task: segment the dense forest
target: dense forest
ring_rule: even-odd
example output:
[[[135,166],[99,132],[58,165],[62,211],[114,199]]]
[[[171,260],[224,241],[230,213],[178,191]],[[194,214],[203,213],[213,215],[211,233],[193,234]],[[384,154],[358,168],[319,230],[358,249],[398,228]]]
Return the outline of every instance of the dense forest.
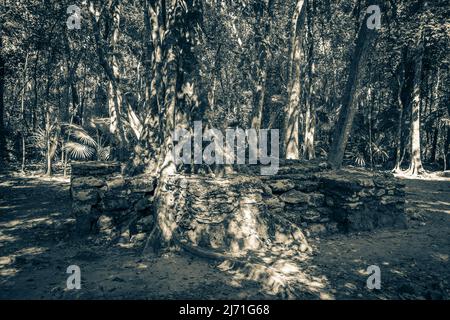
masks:
[[[171,134],[176,127],[193,128],[193,122],[201,120],[208,127],[224,129],[232,127],[281,130],[281,153],[284,159],[311,159],[325,156],[335,168],[347,164],[373,169],[404,171],[416,175],[429,170],[448,170],[450,166],[450,116],[449,67],[450,7],[445,0],[424,1],[306,0],[289,1],[271,0],[129,0],[81,1],[1,0],[0,16],[0,150],[1,168],[10,165],[24,171],[30,166],[43,165],[48,176],[57,168],[65,171],[70,160],[120,160],[128,163],[131,171],[138,172],[161,169],[172,147]]]
[[[450,299],[450,1],[441,0],[0,0],[0,299],[243,299],[251,301],[261,299]],[[187,314],[165,304],[163,313]]]

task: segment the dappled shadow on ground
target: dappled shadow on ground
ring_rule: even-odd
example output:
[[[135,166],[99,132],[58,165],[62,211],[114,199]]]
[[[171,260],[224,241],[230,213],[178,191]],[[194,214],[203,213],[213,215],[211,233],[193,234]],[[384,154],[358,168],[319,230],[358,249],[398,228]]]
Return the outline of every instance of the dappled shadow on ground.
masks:
[[[408,195],[407,203],[411,226],[406,230],[388,230],[348,235],[339,235],[322,239],[309,239],[314,253],[307,255],[284,247],[274,246],[269,250],[259,252],[241,263],[224,262],[220,263],[200,259],[181,252],[170,252],[158,257],[141,257],[138,250],[96,243],[95,239],[77,240],[69,235],[73,221],[70,216],[70,200],[67,181],[59,179],[28,178],[2,175],[0,179],[0,298],[103,299],[287,299],[410,299],[414,298],[433,299],[447,299],[449,294],[450,210],[450,182],[443,181],[406,180]],[[73,264],[81,266],[82,289],[74,291],[66,290],[67,267]],[[366,288],[367,268],[371,265],[378,265],[381,270],[381,290],[372,291]]]

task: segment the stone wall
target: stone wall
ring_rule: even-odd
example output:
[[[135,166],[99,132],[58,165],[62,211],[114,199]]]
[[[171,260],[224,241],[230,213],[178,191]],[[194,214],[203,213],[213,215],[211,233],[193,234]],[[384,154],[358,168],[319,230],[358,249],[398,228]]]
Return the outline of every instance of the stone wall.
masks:
[[[363,170],[349,169],[332,172],[326,163],[317,161],[307,162],[287,162],[282,164],[277,175],[264,177],[244,174],[217,177],[202,175],[180,175],[171,177],[161,189],[166,192],[165,206],[171,211],[167,225],[176,226],[176,230],[170,230],[191,244],[211,248],[225,248],[231,251],[259,248],[265,241],[286,241],[288,233],[297,232],[289,224],[297,226],[308,236],[332,234],[338,232],[368,231],[378,228],[407,226],[404,211],[404,186],[389,174],[376,174]],[[124,176],[118,163],[88,163],[73,163],[72,170],[71,192],[73,201],[73,212],[77,219],[77,229],[80,234],[98,233],[108,239],[143,240],[155,223],[153,200],[156,179],[148,175],[129,177]]]
[[[325,195],[327,207],[331,209],[331,213],[330,218],[338,223],[341,230],[345,232],[362,231],[369,231],[374,229],[390,227],[395,228],[406,228],[405,203],[405,185],[400,182],[390,174],[377,174],[355,169],[353,170],[343,170],[324,174],[319,177],[320,183],[320,188]]]
[[[281,168],[278,175],[263,178],[267,185],[271,188],[273,196],[265,199],[270,210],[283,216],[300,226],[305,230],[307,236],[330,234],[342,232],[369,231],[378,228],[390,227],[395,228],[406,228],[406,220],[404,212],[405,196],[404,186],[390,174],[371,173],[365,170],[349,169],[334,171],[330,170],[325,163],[313,162],[286,166],[286,168]]]
[[[158,204],[162,210],[160,225],[169,226],[163,232],[177,238],[177,240],[196,247],[215,250],[224,254],[237,255],[250,251],[269,247],[273,244],[297,245],[300,251],[306,251],[307,242],[299,228],[294,224],[271,214],[267,208],[264,199],[269,196],[271,191],[259,178],[254,176],[232,175],[225,178],[177,175],[169,178],[163,187],[163,204]]]
[[[297,225],[302,227],[307,236],[321,234],[337,232],[337,222],[330,220],[331,210],[326,204],[325,197],[320,179],[320,172],[329,171],[327,163],[315,162],[287,163],[281,166],[277,175],[264,177],[262,178],[271,191],[271,196],[267,197],[265,201],[270,211],[283,216]]]
[[[117,239],[129,240],[132,234],[144,233],[151,230],[153,222],[152,202],[155,185],[154,177],[146,175],[131,177],[124,177],[121,172],[121,164],[112,162],[84,162],[72,164],[71,188],[72,206],[72,211],[77,221],[77,232],[82,235],[97,233],[108,239]]]

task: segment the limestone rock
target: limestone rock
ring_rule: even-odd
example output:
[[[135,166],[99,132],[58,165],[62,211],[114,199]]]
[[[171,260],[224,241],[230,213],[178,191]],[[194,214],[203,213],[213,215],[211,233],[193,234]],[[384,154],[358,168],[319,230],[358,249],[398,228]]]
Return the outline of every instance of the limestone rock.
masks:
[[[123,189],[126,188],[126,180],[121,176],[117,176],[107,181],[107,185],[109,190],[119,189]]]
[[[124,210],[130,208],[130,203],[124,198],[108,198],[110,197],[103,199],[101,206],[101,209],[106,212],[111,211]]]
[[[71,167],[72,176],[79,177],[104,176],[120,173],[121,171],[121,164],[118,162],[109,162],[91,161],[86,162],[72,162]]]
[[[134,192],[150,193],[154,191],[154,182],[155,180],[153,176],[151,176],[143,174],[143,175],[133,177],[128,180],[129,187],[133,193]]]
[[[284,180],[270,181],[268,184],[272,190],[273,193],[276,194],[284,193],[293,189],[294,189],[295,185],[291,180],[283,179]]]
[[[325,224],[317,223],[309,225],[307,229],[311,235],[320,235],[325,234],[328,232],[327,228]]]
[[[310,193],[309,196],[308,203],[310,206],[317,207],[323,206],[323,205],[325,201],[325,197],[323,194],[319,193]]]
[[[289,204],[295,204],[308,203],[310,197],[308,194],[295,190],[291,190],[281,195],[280,198],[283,201]]]
[[[110,234],[112,233],[113,225],[113,220],[111,217],[104,215],[102,215],[98,218],[97,223],[97,228],[99,229],[100,233],[106,234]]]
[[[319,183],[318,181],[310,180],[306,180],[302,181],[296,181],[295,184],[295,189],[299,191],[306,192],[314,192],[318,190],[319,188]]]
[[[86,204],[90,204],[93,205],[97,203],[99,198],[98,191],[95,189],[84,189],[80,190],[72,190],[72,197],[74,201],[79,202]]]
[[[151,231],[153,227],[154,223],[154,217],[151,215],[142,218],[136,222],[136,228],[138,232],[144,232]]]
[[[266,205],[269,210],[283,210],[285,207],[285,203],[282,201],[277,197],[271,197],[267,199],[266,198],[265,203]]]
[[[73,177],[71,181],[71,188],[75,189],[84,188],[100,188],[107,184],[106,183],[104,179],[102,179],[95,177]]]
[[[73,203],[72,206],[72,212],[75,216],[86,215],[90,215],[92,207],[91,205],[87,204],[82,205],[82,204],[77,203]]]
[[[314,210],[307,210],[301,214],[301,219],[306,222],[309,223],[319,222],[321,220],[321,216],[319,212]]]
[[[151,208],[153,204],[152,199],[151,199],[147,197],[141,199],[134,205],[134,209],[137,211],[143,211],[147,210]]]

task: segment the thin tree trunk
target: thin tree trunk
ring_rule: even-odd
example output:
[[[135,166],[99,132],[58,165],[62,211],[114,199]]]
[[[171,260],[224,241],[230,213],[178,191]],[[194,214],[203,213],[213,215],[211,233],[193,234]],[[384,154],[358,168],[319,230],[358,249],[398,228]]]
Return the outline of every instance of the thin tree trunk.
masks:
[[[300,81],[301,71],[301,36],[298,31],[302,29],[305,19],[306,8],[305,0],[298,0],[296,6],[291,22],[291,32],[290,55],[288,73],[288,104],[286,109],[286,113],[284,127],[284,155],[286,159],[299,159],[300,150],[299,149],[299,121],[300,113],[299,106],[301,94],[301,85]]]
[[[439,68],[437,71],[437,79],[436,86],[434,92],[431,93],[431,108],[436,107],[437,116],[434,125],[432,144],[430,159],[431,164],[436,162],[436,160],[437,149],[439,134],[439,121],[441,113],[440,111],[439,100],[439,92],[441,80],[441,73]]]
[[[370,167],[372,171],[374,168],[373,149],[373,129],[372,118],[373,106],[374,100],[372,96],[372,90],[369,89],[368,99],[369,107],[368,121],[369,141],[369,149]]]
[[[414,82],[413,99],[411,105],[411,147],[410,151],[411,155],[411,161],[410,166],[408,170],[408,174],[413,175],[418,175],[424,172],[421,157],[421,134],[420,129],[421,123],[420,118],[421,96],[421,79],[422,73],[423,53],[424,49],[423,44],[423,39],[419,39],[420,42],[416,53],[415,60],[415,71]]]
[[[308,90],[306,100],[305,120],[304,133],[304,137],[303,141],[304,145],[303,150],[306,159],[311,160],[315,158],[315,140],[316,118],[316,113],[315,106],[313,100],[314,93],[315,71],[314,52],[313,27],[311,15],[312,17],[313,15],[308,14],[308,39],[309,43],[308,66]]]
[[[402,51],[402,60],[398,69],[397,76],[396,74],[398,87],[397,92],[397,104],[399,111],[397,128],[396,137],[396,160],[393,172],[401,172],[402,156],[402,135],[403,131],[404,109],[404,105],[402,97],[402,93],[404,89],[406,73],[405,68],[406,62],[407,60],[408,50],[406,46]]]
[[[255,128],[259,131],[261,129],[266,92],[267,72],[267,57],[268,53],[267,46],[267,38],[270,34],[271,24],[271,6],[273,2],[270,0],[261,1],[262,10],[257,14],[255,34],[256,43],[255,44],[257,55],[257,63],[255,72],[256,80],[256,86],[253,112],[251,124],[251,128]]]
[[[39,101],[38,90],[38,76],[37,72],[40,56],[40,51],[36,51],[36,55],[34,68],[33,81],[34,98],[34,102],[32,108],[32,126],[33,132],[36,132],[38,125],[37,123],[38,119],[37,113]]]
[[[25,104],[25,97],[28,85],[27,78],[28,59],[29,55],[27,51],[25,62],[23,74],[23,78],[22,84],[23,86],[21,94],[21,103],[22,125],[21,135],[22,139],[22,158],[21,171],[25,173],[26,159],[26,135],[28,131],[28,124],[26,119]]]
[[[330,150],[328,160],[331,166],[336,169],[341,167],[348,139],[352,128],[353,122],[357,109],[357,105],[354,101],[356,94],[357,85],[358,85],[361,62],[365,61],[368,52],[368,48],[377,33],[375,30],[368,29],[366,22],[371,15],[366,14],[365,17],[360,26],[356,40],[354,52],[352,56],[352,60],[350,64],[349,74],[343,95],[341,101],[341,110],[339,114],[339,118],[336,125]],[[373,0],[368,3],[372,4]]]
[[[444,157],[444,171],[450,168],[450,127],[449,125],[445,126],[447,127],[446,131],[447,131],[446,137],[444,141],[445,141],[443,153]]]
[[[4,168],[6,160],[7,153],[6,152],[6,135],[4,121],[4,97],[5,75],[5,61],[3,55],[3,44],[2,39],[3,27],[4,26],[0,25],[0,168]]]

